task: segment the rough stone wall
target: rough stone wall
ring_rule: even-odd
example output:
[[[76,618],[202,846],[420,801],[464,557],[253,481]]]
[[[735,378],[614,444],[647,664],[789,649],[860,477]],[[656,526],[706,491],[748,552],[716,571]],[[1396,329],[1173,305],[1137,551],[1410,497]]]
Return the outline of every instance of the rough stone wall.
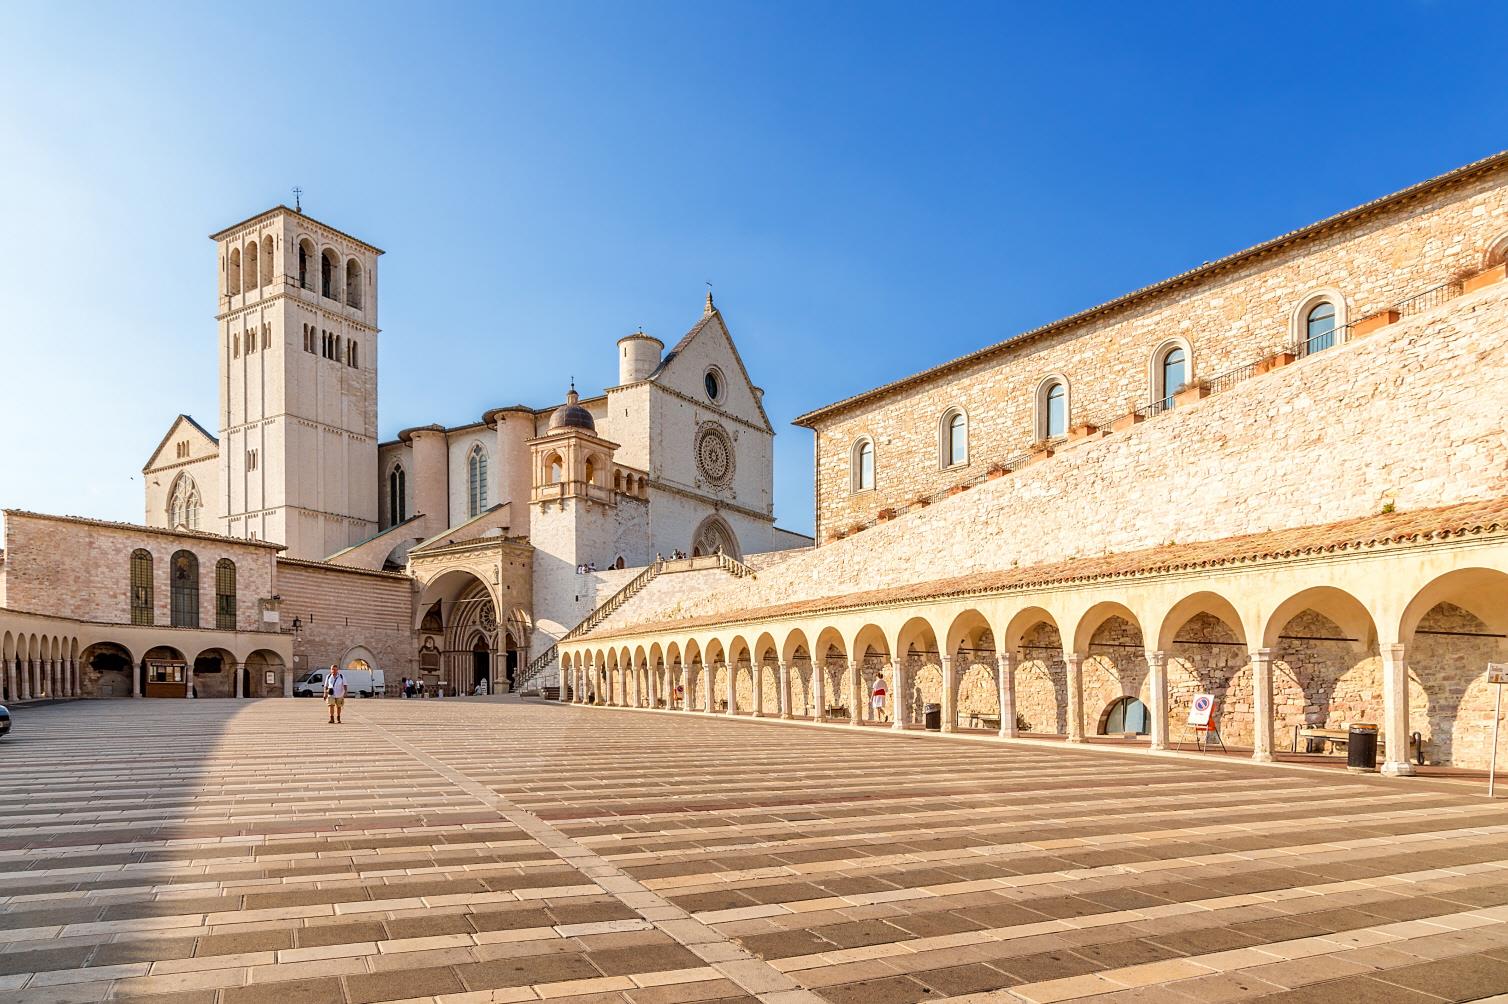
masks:
[[[1377,512],[1386,500],[1405,510],[1508,495],[1508,450],[1500,408],[1490,407],[1508,376],[1508,355],[1500,350],[1508,324],[1508,284],[1499,283],[1214,396],[1185,409],[1077,448],[843,541],[797,554],[751,579],[737,580],[698,595],[657,594],[627,605],[614,619],[614,628],[908,584],[986,570],[1328,522]]]
[[[130,556],[138,547],[152,554],[152,601],[155,625],[171,626],[170,560],[175,551],[186,550],[197,556],[199,567],[199,625],[207,630],[216,627],[216,562],[225,557],[236,563],[237,627],[244,632],[262,629],[260,601],[274,595],[273,549],[224,539],[135,529],[127,525],[88,522],[11,512],[5,518],[5,595],[8,608],[107,623],[131,623]]]
[[[375,667],[383,670],[389,683],[396,683],[403,675],[418,676],[418,635],[414,627],[414,581],[399,574],[376,573],[280,560],[277,571],[278,590],[282,596],[282,615],[285,626],[297,615],[302,627],[293,651],[295,675],[335,663],[343,664],[355,649],[365,649],[375,661]]]
[[[1486,767],[1489,758],[1495,686],[1486,683],[1486,663],[1508,661],[1508,642],[1471,613],[1453,604],[1441,603],[1423,616],[1407,653],[1410,670],[1410,728],[1422,732],[1427,762]]]
[[[1317,238],[1196,283],[1027,342],[1012,350],[891,393],[817,422],[817,537],[826,542],[828,531],[875,520],[876,513],[983,473],[991,463],[1022,451],[1036,436],[1036,390],[1045,377],[1060,373],[1068,383],[1070,423],[1111,418],[1151,400],[1151,356],[1170,337],[1186,338],[1192,353],[1191,376],[1209,377],[1251,362],[1296,340],[1292,314],[1312,292],[1332,287],[1344,294],[1346,317],[1357,320],[1443,282],[1462,270],[1481,269],[1487,249],[1508,231],[1508,170],[1390,210],[1380,218],[1353,224],[1339,234]],[[969,464],[961,470],[940,468],[937,426],[949,407],[961,407],[968,414]],[[875,489],[860,493],[850,491],[850,451],[857,438],[867,435],[875,441]]]
[[[1062,641],[1057,627],[1047,622],[1040,622],[1023,633],[1016,672],[1016,698],[1018,726],[1022,731],[1052,734],[1065,734],[1067,730],[1067,683]]]

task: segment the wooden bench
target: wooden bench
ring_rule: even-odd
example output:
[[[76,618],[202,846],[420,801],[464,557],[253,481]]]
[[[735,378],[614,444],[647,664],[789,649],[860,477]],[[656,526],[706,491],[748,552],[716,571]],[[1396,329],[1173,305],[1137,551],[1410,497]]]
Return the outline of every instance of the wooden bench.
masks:
[[[999,730],[1001,718],[984,716],[977,713],[971,713],[970,718],[970,727],[975,728],[982,728],[992,730]]]
[[[1336,753],[1344,753],[1348,750],[1349,732],[1345,729],[1333,729],[1295,725],[1292,751],[1297,753],[1300,738],[1305,740],[1306,747],[1305,752]],[[1418,732],[1409,735],[1409,758],[1414,760],[1418,765],[1423,765],[1422,742]],[[1379,729],[1377,744],[1379,756],[1385,751],[1385,741]]]

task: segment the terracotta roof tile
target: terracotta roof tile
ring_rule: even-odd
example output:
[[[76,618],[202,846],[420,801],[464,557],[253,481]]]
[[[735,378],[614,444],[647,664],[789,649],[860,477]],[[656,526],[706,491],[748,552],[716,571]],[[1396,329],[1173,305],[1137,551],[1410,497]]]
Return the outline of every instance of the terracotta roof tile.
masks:
[[[653,622],[590,632],[582,640],[639,635],[669,630],[683,631],[753,620],[770,620],[815,613],[961,596],[1009,592],[1070,583],[1177,572],[1362,549],[1404,545],[1455,537],[1508,533],[1508,497],[1436,508],[1373,515],[1325,524],[1243,535],[1203,542],[1168,545],[1122,553],[971,574],[880,589],[827,596],[684,619]]]

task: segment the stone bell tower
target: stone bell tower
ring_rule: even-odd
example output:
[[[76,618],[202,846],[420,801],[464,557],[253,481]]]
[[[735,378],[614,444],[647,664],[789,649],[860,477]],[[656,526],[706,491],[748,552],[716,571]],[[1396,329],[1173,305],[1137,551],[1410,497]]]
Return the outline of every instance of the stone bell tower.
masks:
[[[382,250],[282,205],[214,234],[220,280],[217,321],[220,355],[220,472],[223,498],[220,530],[229,535],[284,543],[290,557],[318,559],[373,535],[378,527],[377,428],[378,291],[377,262]]]

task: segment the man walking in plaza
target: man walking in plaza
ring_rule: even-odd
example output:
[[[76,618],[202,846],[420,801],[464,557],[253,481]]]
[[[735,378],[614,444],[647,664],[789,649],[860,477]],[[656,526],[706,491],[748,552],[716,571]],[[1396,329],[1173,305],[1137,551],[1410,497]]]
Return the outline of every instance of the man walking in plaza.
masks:
[[[341,722],[341,714],[347,691],[347,681],[337,665],[332,665],[326,678],[325,687],[326,702],[329,710],[329,723],[336,724]]]

